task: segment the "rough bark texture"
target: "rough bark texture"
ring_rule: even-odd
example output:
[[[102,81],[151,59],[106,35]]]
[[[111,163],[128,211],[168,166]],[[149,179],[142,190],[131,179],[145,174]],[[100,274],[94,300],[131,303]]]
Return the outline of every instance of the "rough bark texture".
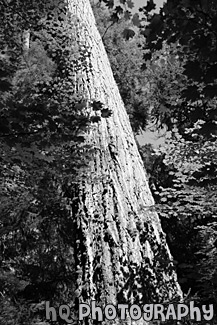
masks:
[[[112,110],[112,116],[102,120],[99,124],[89,135],[90,139],[99,149],[96,154],[86,181],[82,183],[77,193],[78,199],[77,206],[72,209],[76,215],[75,221],[76,227],[74,253],[77,270],[77,277],[76,298],[80,303],[95,299],[100,304],[134,303],[141,304],[168,301],[182,295],[171,260],[171,256],[166,243],[165,235],[162,231],[160,221],[157,214],[150,209],[154,202],[148,186],[147,178],[141,158],[138,152],[133,133],[117,86],[114,80],[110,65],[100,36],[97,30],[95,20],[88,0],[70,0],[69,5],[69,11],[78,18],[78,39],[89,48],[90,56],[86,58],[85,68],[83,74],[82,90],[91,99],[99,100]]]

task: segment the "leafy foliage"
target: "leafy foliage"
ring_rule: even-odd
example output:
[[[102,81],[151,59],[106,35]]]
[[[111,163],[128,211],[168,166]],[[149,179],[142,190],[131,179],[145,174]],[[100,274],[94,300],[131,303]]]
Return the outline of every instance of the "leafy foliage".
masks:
[[[215,243],[215,233],[211,230],[215,228],[215,219],[217,211],[216,200],[217,187],[216,170],[217,166],[216,157],[216,141],[203,141],[197,142],[186,140],[175,130],[168,132],[165,144],[158,149],[154,149],[150,146],[142,147],[142,153],[146,167],[149,173],[150,186],[156,202],[156,206],[161,218],[163,228],[167,235],[167,239],[172,253],[177,262],[177,269],[180,283],[186,292],[191,288],[193,294],[198,292],[200,297],[205,303],[214,302],[215,296],[209,285],[210,281],[211,275],[206,277],[204,270],[208,270],[213,260],[213,254],[206,254],[209,246],[205,239],[211,231],[213,233],[212,242]],[[212,268],[207,274],[215,274],[215,269]],[[200,241],[203,233],[204,240]],[[203,280],[201,280],[201,274],[203,274]],[[205,295],[206,290],[210,293]]]
[[[206,122],[199,131],[208,137],[216,133],[216,61],[216,38],[217,32],[215,23],[216,19],[217,9],[215,1],[172,1],[168,0],[164,5],[159,14],[148,14],[144,9],[143,12],[148,24],[140,31],[146,38],[145,50],[146,49],[145,59],[150,59],[153,54],[156,50],[165,49],[165,41],[168,45],[175,44],[176,48],[177,58],[183,63],[183,74],[186,78],[186,86],[180,85],[180,89],[182,104],[181,110],[190,109],[189,115],[189,119],[196,122],[199,117]]]
[[[112,11],[107,10],[96,4],[93,8],[98,28],[103,40],[111,65],[114,77],[118,86],[134,131],[138,133],[141,129],[145,129],[148,119],[148,113],[149,109],[146,104],[145,91],[145,74],[141,71],[142,59],[142,52],[140,46],[141,40],[132,23],[129,19],[128,15],[123,14],[117,22],[111,22]]]
[[[149,87],[146,88],[147,105],[150,105],[152,118],[156,123],[157,127],[166,127],[167,131],[164,144],[157,149],[147,146],[141,149],[142,156],[149,173],[149,181],[156,203],[156,208],[161,218],[163,228],[167,235],[167,239],[172,253],[176,261],[179,281],[185,293],[191,288],[191,293],[199,303],[211,303],[216,304],[216,214],[217,210],[216,201],[217,188],[216,171],[216,92],[215,59],[216,47],[216,24],[214,23],[216,14],[216,4],[211,1],[209,10],[207,1],[172,1],[168,0],[159,14],[151,14],[152,7],[149,2],[149,8],[140,9],[144,16],[143,20],[147,22],[146,26],[141,28],[141,32],[146,38],[143,69],[146,73]]]
[[[175,124],[179,129],[179,131],[183,133],[185,127],[191,125],[193,121],[189,117],[191,109],[183,100],[182,95],[182,90],[186,88],[187,82],[186,78],[183,74],[184,69],[183,62],[178,61],[177,50],[175,46],[166,47],[162,50],[157,51],[152,56],[151,60],[147,61],[143,64],[145,80],[147,85],[145,90],[146,108],[150,113],[152,122],[155,123],[158,128],[166,126],[168,130],[172,130]]]

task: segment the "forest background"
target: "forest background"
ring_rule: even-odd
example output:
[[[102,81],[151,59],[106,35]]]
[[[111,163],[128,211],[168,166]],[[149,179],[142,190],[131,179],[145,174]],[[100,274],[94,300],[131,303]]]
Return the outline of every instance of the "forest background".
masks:
[[[217,299],[217,274],[216,171],[217,163],[216,154],[217,40],[217,5],[215,1],[201,0],[166,1],[159,13],[155,13],[155,3],[151,0],[136,13],[131,13],[134,7],[132,0],[121,0],[117,5],[111,0],[92,2],[96,21],[109,57],[110,63],[136,137],[151,123],[158,130],[166,130],[164,144],[154,147],[150,144],[138,145],[148,175],[150,187],[156,203],[152,208],[158,211],[170,250],[175,260],[178,279],[184,293],[199,304],[214,304],[216,313]],[[67,32],[59,25],[53,25],[50,20],[40,22],[40,11],[48,10],[42,6],[32,10],[16,2],[16,6],[8,6],[8,1],[0,1],[1,34],[0,73],[1,101],[0,106],[1,194],[0,229],[1,247],[0,284],[1,324],[14,324],[13,320],[20,317],[22,324],[28,323],[28,300],[40,298],[48,292],[52,295],[62,289],[51,285],[50,281],[38,283],[34,291],[28,291],[28,281],[36,278],[42,269],[49,277],[64,274],[64,281],[70,281],[71,268],[70,255],[64,248],[72,235],[66,230],[70,228],[70,218],[65,218],[68,213],[68,208],[60,193],[66,182],[76,182],[75,176],[83,171],[92,152],[91,146],[84,145],[82,131],[91,123],[97,123],[99,119],[109,117],[110,111],[97,102],[92,103],[93,110],[101,110],[101,117],[84,116],[78,112],[86,105],[68,94],[62,80],[67,64],[67,54],[70,50],[77,54],[76,43],[72,49],[63,46],[63,40],[67,42]],[[20,35],[21,26],[25,28],[22,13],[26,11],[35,29],[29,56],[22,57],[23,45]],[[18,149],[26,143],[26,134],[32,139],[33,145],[25,151]],[[25,269],[26,256],[40,265],[40,269],[30,265]],[[43,255],[45,245],[52,247],[50,256]],[[43,224],[37,234],[31,230],[38,226],[43,216]],[[32,245],[40,238],[42,246],[35,249]],[[51,263],[54,250],[59,263]],[[86,51],[85,46],[82,55],[77,57],[81,63]],[[17,278],[13,272],[14,267],[21,276]],[[75,156],[73,161],[69,158],[72,150]],[[61,299],[66,301],[70,298],[61,294]],[[66,243],[60,238],[61,231],[66,239]],[[74,110],[65,111],[66,104]],[[44,38],[50,46],[44,47]],[[52,39],[59,33],[55,44]],[[24,163],[28,174],[21,168]],[[40,316],[40,304],[36,308]],[[55,216],[50,223],[49,215]],[[75,131],[71,134],[71,124]],[[73,145],[68,142],[73,137]],[[42,151],[42,147],[51,149]],[[40,173],[43,167],[43,179]],[[35,185],[34,179],[40,180]],[[65,269],[60,269],[64,263]],[[16,13],[15,21],[13,9]]]

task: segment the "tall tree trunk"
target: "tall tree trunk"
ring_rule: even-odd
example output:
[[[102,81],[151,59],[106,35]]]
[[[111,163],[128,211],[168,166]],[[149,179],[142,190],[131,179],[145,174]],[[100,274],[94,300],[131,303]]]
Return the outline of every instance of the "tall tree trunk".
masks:
[[[100,304],[134,303],[141,304],[167,301],[181,295],[181,291],[174,270],[171,257],[160,222],[158,215],[149,208],[155,205],[149,188],[145,171],[124,106],[114,79],[107,55],[97,28],[90,4],[88,0],[69,0],[69,11],[78,18],[78,41],[88,47],[90,55],[86,59],[82,73],[83,73],[82,91],[91,99],[99,101],[112,111],[112,116],[102,120],[89,136],[89,140],[98,148],[97,152],[86,180],[81,183],[78,192],[78,202],[76,214],[76,244],[74,248],[75,261],[77,266],[77,280],[76,297],[79,302],[87,302],[94,299]]]

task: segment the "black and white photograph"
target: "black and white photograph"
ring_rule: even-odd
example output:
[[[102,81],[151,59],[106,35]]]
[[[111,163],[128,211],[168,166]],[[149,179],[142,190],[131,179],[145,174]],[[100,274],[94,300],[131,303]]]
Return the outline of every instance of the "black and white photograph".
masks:
[[[0,0],[0,325],[217,325],[217,0]]]

